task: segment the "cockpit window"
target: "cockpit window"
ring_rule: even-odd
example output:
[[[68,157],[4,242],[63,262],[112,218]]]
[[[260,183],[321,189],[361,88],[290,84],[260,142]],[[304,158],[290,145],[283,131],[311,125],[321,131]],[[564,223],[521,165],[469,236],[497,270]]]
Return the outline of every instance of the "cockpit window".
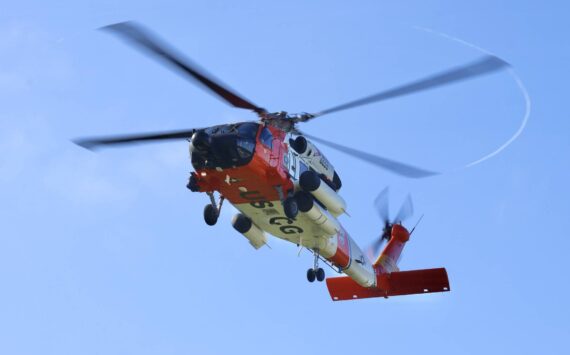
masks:
[[[264,127],[261,132],[260,136],[260,140],[263,144],[269,148],[272,148],[273,139],[273,135],[272,134],[268,128]]]
[[[255,138],[260,124],[249,122],[240,124],[237,128],[238,134],[237,147],[238,145],[238,152],[241,158],[246,158],[251,157],[254,151],[255,145]]]
[[[255,140],[247,139],[238,139],[237,142],[237,147],[240,158],[246,159],[251,157],[254,151],[255,147]]]
[[[257,123],[249,122],[248,123],[244,123],[238,126],[238,133],[241,138],[254,139],[255,139],[259,125]]]
[[[254,122],[246,122],[244,123],[230,124],[211,127],[204,130],[208,138],[208,145],[207,149],[200,150],[196,149],[192,150],[192,163],[195,169],[208,168],[225,168],[242,166],[248,164],[254,155],[256,144],[256,138],[260,125]]]

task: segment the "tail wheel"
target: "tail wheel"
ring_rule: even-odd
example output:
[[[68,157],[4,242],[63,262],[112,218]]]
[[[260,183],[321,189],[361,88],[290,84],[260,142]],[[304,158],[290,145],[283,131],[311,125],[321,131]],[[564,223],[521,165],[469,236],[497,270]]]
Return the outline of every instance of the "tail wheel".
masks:
[[[219,216],[218,211],[218,210],[214,205],[210,204],[209,204],[205,206],[204,211],[204,219],[207,225],[212,226],[216,224]]]
[[[317,281],[322,282],[325,278],[325,273],[323,269],[322,268],[318,268],[315,273]]]
[[[316,278],[316,274],[314,268],[313,270],[312,268],[307,270],[307,280],[312,283],[313,282],[314,282]]]

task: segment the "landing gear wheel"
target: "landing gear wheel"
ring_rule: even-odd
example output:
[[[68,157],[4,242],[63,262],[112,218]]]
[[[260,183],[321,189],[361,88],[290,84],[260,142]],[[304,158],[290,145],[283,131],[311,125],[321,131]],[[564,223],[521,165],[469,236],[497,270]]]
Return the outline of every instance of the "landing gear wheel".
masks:
[[[296,200],[294,197],[288,197],[283,203],[284,212],[287,217],[294,220],[297,215],[299,210],[298,207]]]
[[[206,223],[207,224],[211,226],[215,225],[217,221],[219,216],[217,208],[213,205],[209,204],[205,206],[204,211],[204,219]]]
[[[322,268],[318,268],[315,273],[317,281],[322,282],[325,278],[325,273],[323,269]]]
[[[316,277],[315,270],[311,268],[307,270],[307,280],[312,283],[313,282],[314,282]]]

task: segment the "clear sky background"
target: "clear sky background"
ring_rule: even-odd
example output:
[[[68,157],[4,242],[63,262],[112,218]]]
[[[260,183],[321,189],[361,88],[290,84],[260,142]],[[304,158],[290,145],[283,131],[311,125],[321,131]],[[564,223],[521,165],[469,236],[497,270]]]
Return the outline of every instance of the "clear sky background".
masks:
[[[561,1],[474,1],[359,2],[331,1],[244,2],[238,1],[3,1],[0,11],[0,348],[1,354],[448,354],[567,354],[570,331],[568,239],[570,126],[567,91],[569,54],[568,3]],[[404,253],[401,269],[447,267],[452,289],[450,293],[332,303],[324,283],[308,284],[304,275],[312,260],[306,251],[298,258],[296,246],[272,238],[271,249],[254,250],[230,225],[232,210],[227,208],[215,228],[205,226],[201,213],[207,196],[191,193],[184,187],[191,168],[186,141],[90,152],[73,145],[69,139],[92,135],[187,128],[255,118],[251,113],[234,109],[97,28],[124,20],[141,21],[253,102],[272,110],[316,111],[479,58],[480,52],[413,27],[429,27],[478,45],[509,61],[528,88],[533,110],[525,132],[499,156],[467,169],[461,167],[496,149],[517,130],[525,113],[525,100],[513,79],[505,72],[437,90],[327,116],[303,127],[307,132],[392,158],[445,173],[425,180],[406,180],[322,147],[344,181],[343,193],[352,217],[342,217],[343,226],[363,246],[378,236],[381,226],[372,206],[374,196],[388,184],[392,189],[392,214],[408,192],[414,196],[416,217],[426,214]]]

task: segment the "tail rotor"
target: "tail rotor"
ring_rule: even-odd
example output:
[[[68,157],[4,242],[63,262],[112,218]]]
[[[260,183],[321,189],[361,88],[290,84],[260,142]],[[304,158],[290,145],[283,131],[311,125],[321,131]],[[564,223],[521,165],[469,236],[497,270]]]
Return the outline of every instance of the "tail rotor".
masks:
[[[393,220],[393,224],[394,223],[402,224],[402,222],[410,218],[414,213],[413,203],[410,194],[408,194],[406,198],[396,216]]]
[[[399,210],[394,219],[390,219],[389,214],[389,187],[385,187],[379,194],[374,201],[374,205],[382,222],[383,228],[379,238],[372,243],[367,249],[367,253],[370,259],[373,260],[378,256],[385,242],[390,241],[392,230],[392,226],[395,224],[400,224],[412,216],[414,212],[412,198],[411,200],[411,195],[408,195]]]

